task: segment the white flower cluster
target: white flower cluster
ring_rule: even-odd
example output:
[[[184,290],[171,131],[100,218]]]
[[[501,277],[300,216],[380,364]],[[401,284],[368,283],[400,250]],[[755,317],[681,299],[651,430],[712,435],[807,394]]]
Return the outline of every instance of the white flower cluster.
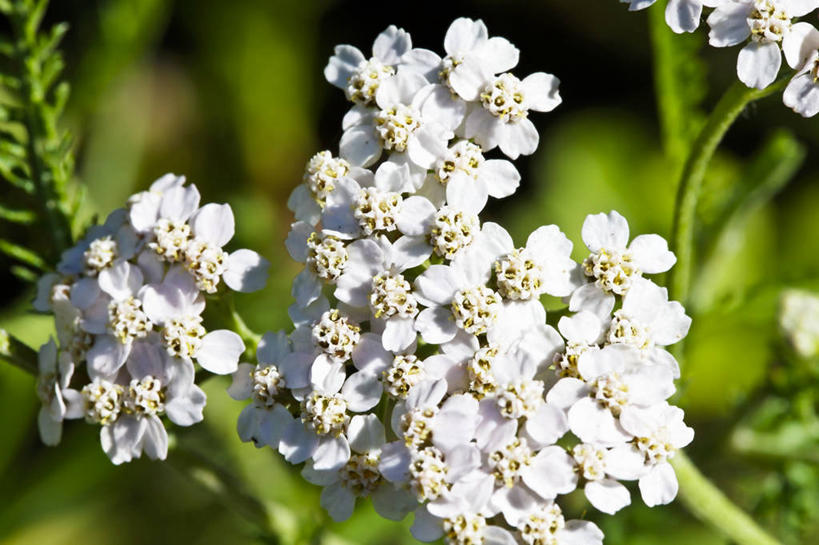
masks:
[[[488,196],[505,197],[516,191],[520,176],[510,161],[485,157],[495,146],[511,158],[534,151],[538,139],[528,111],[551,109],[559,103],[556,78],[540,73],[521,80],[506,71],[517,63],[518,52],[506,39],[489,36],[483,22],[460,18],[451,25],[445,39],[446,58],[412,47],[409,34],[392,26],[377,37],[369,60],[353,46],[338,46],[324,73],[355,105],[345,119],[340,158],[325,150],[312,158],[290,202],[297,219],[286,242],[290,254],[305,267],[293,282],[292,333],[268,333],[260,344],[257,365],[240,364],[228,393],[236,399],[251,399],[237,422],[241,439],[278,450],[291,464],[304,463],[303,477],[324,487],[320,501],[336,521],[350,517],[357,498],[370,496],[381,516],[397,520],[414,511],[413,535],[424,542],[443,538],[450,545],[599,545],[604,534],[592,522],[565,519],[555,499],[581,486],[594,507],[611,514],[631,502],[628,490],[617,480],[637,480],[647,505],[666,504],[675,497],[678,483],[667,459],[693,439],[681,410],[668,404],[678,372],[676,361],[664,348],[686,336],[690,321],[682,307],[643,275],[666,272],[676,260],[659,235],[641,235],[630,242],[627,221],[615,212],[587,217],[582,234],[590,253],[581,265],[571,259],[572,243],[554,224],[537,228],[520,247],[501,226],[478,219]],[[570,306],[557,329],[547,324],[541,295],[563,297]]]
[[[52,340],[40,348],[38,390],[43,406],[38,417],[41,439],[53,446],[60,442],[63,419],[81,418],[100,427],[101,447],[116,465],[144,454],[155,460],[166,458],[168,438],[162,419],[165,414],[172,423],[187,427],[201,420],[206,396],[195,383],[195,363],[210,373],[225,374],[234,372],[246,347],[237,333],[227,330],[206,331],[201,314],[207,304],[203,293],[216,294],[222,284],[235,291],[255,291],[265,286],[268,263],[255,252],[244,249],[229,253],[222,248],[234,235],[234,217],[228,204],[199,205],[200,197],[195,185],[185,185],[185,178],[167,174],[153,183],[149,190],[130,197],[127,208],[114,211],[102,225],[92,227],[81,241],[64,253],[55,273],[44,276],[39,283],[35,309],[54,314],[59,345]]]
[[[727,47],[743,44],[737,60],[737,73],[740,80],[748,87],[764,89],[773,83],[780,71],[783,52],[787,63],[796,72],[783,93],[783,103],[804,117],[811,117],[819,113],[819,31],[810,23],[796,20],[810,14],[819,8],[819,0],[669,0],[666,10],[666,21],[675,33],[692,32],[698,27],[703,7],[715,8],[706,19],[710,27],[709,44],[715,47]],[[653,4],[656,0],[619,0],[624,3],[630,3],[630,10],[641,10]]]

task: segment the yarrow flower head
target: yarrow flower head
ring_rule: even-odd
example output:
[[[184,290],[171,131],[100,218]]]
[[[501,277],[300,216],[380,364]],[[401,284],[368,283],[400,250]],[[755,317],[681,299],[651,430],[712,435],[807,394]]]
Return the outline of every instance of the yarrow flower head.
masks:
[[[44,408],[40,417],[41,434],[47,445],[59,442],[62,420],[80,418],[101,427],[101,445],[114,463],[124,463],[145,453],[151,458],[165,459],[168,438],[161,417],[165,416],[176,425],[189,426],[201,420],[206,396],[194,383],[195,364],[212,373],[225,374],[234,372],[246,345],[237,333],[224,329],[208,331],[201,315],[206,305],[203,293],[216,294],[224,290],[255,291],[265,286],[267,262],[252,250],[239,250],[229,253],[222,248],[234,235],[234,217],[228,205],[206,204],[200,208],[198,190],[180,177],[168,174],[153,183],[149,190],[131,196],[127,208],[112,212],[103,225],[91,227],[78,244],[64,253],[55,273],[44,276],[39,283],[35,309],[54,313],[59,343],[51,342],[41,347],[41,376],[38,387]]]
[[[510,72],[518,62],[518,50],[504,38],[490,36],[483,22],[460,18],[448,28],[443,56],[412,47],[408,33],[391,26],[377,38],[370,59],[351,46],[338,46],[324,73],[354,104],[344,118],[338,156],[324,150],[309,160],[302,183],[293,191],[289,204],[297,217],[285,242],[289,253],[303,267],[292,283],[292,332],[267,333],[258,347],[257,363],[234,366],[231,397],[249,400],[238,421],[240,439],[275,449],[291,464],[304,464],[302,476],[322,488],[321,503],[335,521],[349,518],[359,497],[371,497],[378,514],[397,521],[414,512],[413,535],[424,542],[442,538],[448,544],[600,545],[603,533],[592,523],[564,518],[558,498],[582,487],[593,507],[611,514],[632,501],[623,481],[638,480],[647,504],[668,503],[673,497],[667,460],[692,437],[667,399],[673,393],[677,364],[665,348],[683,338],[691,324],[683,309],[646,276],[668,270],[676,260],[659,235],[642,235],[629,244],[628,223],[617,212],[586,217],[582,235],[590,254],[581,265],[572,259],[573,243],[556,225],[541,226],[518,244],[502,226],[479,219],[489,197],[502,198],[515,193],[521,176],[510,161],[492,156],[494,147],[511,159],[535,152],[539,137],[530,112],[549,111],[559,105],[558,79],[541,71],[522,79]],[[155,312],[152,294],[145,311],[154,328],[170,329],[160,337],[166,350],[191,353],[190,360],[200,360],[207,335],[197,328],[198,292],[188,287],[173,316]],[[541,298],[548,295],[570,303],[556,326],[549,325]],[[191,225],[191,237],[198,237],[193,212],[174,219]],[[178,287],[145,290],[180,297]],[[188,271],[181,260],[171,267]]]

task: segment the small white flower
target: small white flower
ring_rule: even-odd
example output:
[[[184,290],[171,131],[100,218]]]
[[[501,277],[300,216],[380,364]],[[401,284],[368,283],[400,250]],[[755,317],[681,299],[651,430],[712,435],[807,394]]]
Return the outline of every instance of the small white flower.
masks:
[[[582,443],[573,447],[571,453],[576,465],[576,469],[581,478],[585,481],[584,490],[586,497],[593,506],[604,513],[613,514],[631,503],[629,491],[620,483],[613,479],[608,477],[607,458],[607,450],[591,444]]]
[[[215,374],[229,374],[236,371],[239,358],[245,350],[245,346],[240,336],[232,331],[221,329],[208,332],[201,324],[202,320],[200,315],[205,307],[205,302],[190,277],[180,270],[171,269],[162,285],[148,285],[142,292],[143,308],[152,323],[161,327],[160,338],[162,343],[169,355],[180,358],[194,360],[203,368]]]
[[[668,301],[668,291],[645,279],[637,278],[623,298],[623,306],[614,313],[607,336],[608,341],[613,344],[617,343],[629,345],[640,350],[643,355],[653,363],[668,366],[675,378],[679,378],[679,367],[674,357],[662,348],[680,341],[687,333],[692,320],[686,315],[683,307],[677,301]]]
[[[783,44],[783,51],[789,66],[797,71],[784,91],[783,100],[786,105],[804,117],[811,117],[819,113],[819,31],[807,22],[801,22],[793,25],[790,36],[794,37],[787,44]]]
[[[546,502],[540,504],[515,523],[522,543],[526,545],[602,545],[604,536],[601,530],[592,522],[579,520],[572,520],[566,521],[559,506],[553,502]]]
[[[737,73],[740,80],[749,87],[764,89],[775,80],[781,66],[782,56],[780,48],[786,50],[799,47],[800,35],[792,32],[792,19],[806,15],[819,7],[819,0],[736,0],[720,3],[706,20],[710,26],[709,41],[712,46],[725,47],[739,44],[751,37],[750,41],[739,53],[737,64]]]
[[[562,378],[568,377],[581,378],[577,366],[580,355],[589,350],[599,350],[598,344],[603,341],[605,331],[602,320],[590,311],[580,311],[574,315],[561,317],[558,323],[558,329],[563,337],[567,340],[565,351],[554,356],[555,370],[558,376]]]
[[[439,123],[441,119],[422,111],[427,101],[439,86],[429,83],[422,75],[412,72],[404,72],[381,83],[375,98],[377,109],[373,110],[359,106],[352,108],[345,117],[343,123],[344,132],[339,144],[340,154],[353,165],[365,167],[375,163],[384,151],[391,152],[392,156],[404,154],[412,163],[424,169],[431,168],[452,135],[448,127]],[[447,120],[448,125],[457,125],[456,121]],[[435,114],[442,113],[436,107]]]
[[[496,74],[512,69],[518,64],[519,50],[503,37],[489,37],[485,24],[480,20],[474,21],[467,18],[457,18],[448,28],[444,41],[444,48],[447,55],[441,62],[439,76],[442,82],[465,101],[474,101],[478,99],[482,82]]]
[[[316,470],[314,465],[309,461],[301,473],[308,481],[324,487],[321,496],[321,504],[335,521],[347,520],[352,514],[357,498],[371,496],[376,510],[383,517],[394,520],[400,520],[418,504],[408,491],[396,488],[383,478],[379,469],[382,449],[385,443],[385,435],[384,426],[374,414],[353,416],[348,427],[351,456],[344,466],[336,470]]]
[[[38,353],[38,364],[37,393],[42,405],[38,414],[38,427],[40,436],[44,444],[51,446],[57,445],[60,441],[62,432],[62,421],[66,412],[66,407],[62,391],[67,388],[74,370],[74,363],[60,358],[58,367],[58,349],[53,339],[49,339],[49,342],[41,346]]]
[[[678,485],[674,470],[667,460],[673,457],[677,450],[687,445],[693,440],[694,431],[683,423],[684,414],[682,410],[665,402],[649,407],[627,407],[621,416],[621,425],[636,438],[631,445],[616,448],[619,464],[624,467],[635,467],[635,463],[622,463],[627,457],[638,458],[645,464],[645,470],[640,474],[633,469],[625,469],[633,475],[624,478],[639,478],[639,486],[643,500],[650,507],[669,503],[676,497]]]
[[[567,410],[568,421],[571,431],[584,442],[607,446],[613,446],[630,440],[629,434],[623,429],[618,419],[624,409],[630,406],[647,407],[661,402],[669,397],[675,390],[672,371],[666,366],[646,364],[635,349],[621,345],[609,345],[598,351],[587,351],[578,358],[578,370],[581,378],[564,378],[559,380],[547,394],[546,399],[549,404]]]
[[[316,154],[308,161],[303,178],[303,183],[298,185],[291,194],[287,203],[289,209],[294,212],[296,219],[314,226],[319,220],[328,196],[335,190],[340,180],[348,176],[364,186],[372,186],[372,173],[368,170],[350,165],[348,161],[340,157],[334,157],[330,151],[324,150]]]
[[[446,259],[451,260],[462,250],[471,244],[480,231],[480,224],[477,213],[482,205],[473,199],[467,198],[454,200],[450,205],[445,205],[437,209],[428,199],[420,196],[412,196],[405,200],[396,219],[398,229],[404,234],[410,236],[423,236],[427,238],[435,254]]]
[[[439,207],[445,202],[452,204],[462,202],[467,199],[475,202],[477,211],[482,209],[488,197],[503,198],[512,195],[519,185],[520,175],[515,167],[510,161],[499,159],[486,159],[480,146],[468,140],[459,139],[442,151],[442,155],[437,157],[431,171],[427,174],[423,186],[417,191]]]
[[[539,140],[538,132],[528,115],[530,111],[550,112],[562,102],[558,92],[559,80],[552,75],[538,72],[522,80],[510,73],[505,73],[487,80],[483,84],[479,96],[480,102],[472,106],[465,120],[464,135],[468,138],[473,138],[486,152],[499,146],[503,153],[513,160],[522,155],[531,155],[537,147]]]
[[[629,245],[629,227],[626,219],[614,210],[607,215],[603,213],[587,216],[582,229],[583,240],[591,253],[581,265],[586,277],[594,281],[578,288],[571,296],[570,307],[571,311],[586,310],[594,312],[602,317],[609,315],[614,307],[615,295],[622,295],[626,293],[634,280],[644,274],[654,274],[664,272],[670,269],[676,261],[674,254],[668,250],[667,242],[657,234],[639,235]]]
[[[382,83],[396,74],[397,69],[401,68],[423,72],[428,70],[429,60],[425,60],[429,52],[413,49],[409,33],[391,24],[387,29],[378,35],[372,47],[372,57],[367,59],[358,48],[350,45],[338,45],[324,70],[325,77],[329,83],[343,90],[348,100],[356,104],[367,106],[375,103],[377,91]]]
[[[281,370],[282,365],[287,355],[291,353],[290,343],[284,332],[280,332],[265,334],[259,344],[257,351],[258,365],[241,363],[232,376],[233,381],[227,391],[232,398],[238,400],[251,399],[252,403],[245,407],[238,418],[237,428],[240,439],[245,442],[252,441],[258,447],[265,445],[277,449],[285,426],[293,419],[281,401],[285,396],[288,385]]]
[[[384,236],[377,241],[366,239],[356,241],[348,247],[349,261],[344,273],[338,280],[335,295],[339,300],[354,307],[369,308],[374,320],[384,321],[383,342],[386,349],[398,352],[410,346],[416,339],[414,324],[419,311],[415,293],[402,273],[423,263],[430,255],[432,250],[422,237],[405,237],[391,244]]]

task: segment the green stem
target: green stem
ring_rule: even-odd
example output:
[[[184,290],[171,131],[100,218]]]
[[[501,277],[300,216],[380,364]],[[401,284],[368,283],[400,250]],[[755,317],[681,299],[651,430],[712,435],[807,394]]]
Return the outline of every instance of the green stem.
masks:
[[[676,266],[672,270],[669,282],[669,290],[672,297],[685,304],[688,296],[694,253],[694,236],[697,205],[705,173],[717,147],[732,124],[749,103],[769,95],[781,89],[789,79],[783,78],[763,90],[751,89],[738,81],[728,89],[720,100],[693,144],[684,166],[678,188],[671,240],[677,259]]]
[[[741,545],[781,545],[778,541],[761,529],[752,518],[741,510],[704,476],[683,452],[678,452],[671,461],[680,484],[680,499],[693,514],[718,530],[732,540]]]
[[[33,375],[38,375],[38,353],[33,349],[21,341],[15,338],[4,329],[0,329],[0,360],[5,361]]]

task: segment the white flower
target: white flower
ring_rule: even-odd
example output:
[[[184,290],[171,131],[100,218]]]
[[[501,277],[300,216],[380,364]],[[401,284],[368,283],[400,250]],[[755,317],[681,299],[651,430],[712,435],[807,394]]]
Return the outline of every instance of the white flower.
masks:
[[[587,311],[581,311],[571,316],[562,316],[558,323],[558,329],[567,342],[565,351],[556,355],[554,359],[556,373],[560,378],[568,377],[581,378],[577,367],[578,359],[580,355],[589,350],[599,350],[598,344],[603,341],[606,332],[602,321],[594,313]]]
[[[819,7],[819,0],[734,0],[720,3],[706,20],[710,26],[709,41],[712,46],[719,47],[733,46],[743,42],[750,37],[751,41],[740,51],[737,63],[737,73],[740,80],[749,87],[764,89],[775,80],[781,65],[782,55],[780,50],[799,49],[800,35],[792,32],[792,19],[806,15]]]
[[[387,29],[378,35],[372,47],[372,57],[367,59],[358,48],[350,45],[338,45],[324,70],[324,75],[328,82],[344,91],[348,100],[361,105],[371,105],[376,99],[376,94],[381,84],[392,77],[398,68],[427,70],[423,66],[415,68],[418,61],[423,61],[421,65],[430,63],[424,60],[425,52],[419,54],[419,50],[413,50],[409,33],[391,24]]]
[[[501,198],[506,197],[514,193],[520,183],[520,175],[515,167],[510,161],[499,159],[485,159],[481,147],[468,140],[458,139],[438,156],[430,172],[426,174],[423,186],[419,188],[418,193],[426,197],[438,207],[445,203],[453,204],[462,202],[466,199],[476,202],[478,212],[482,209],[488,197]]]
[[[143,288],[143,276],[140,269],[126,261],[121,261],[112,267],[104,270],[98,276],[98,287],[103,293],[99,295],[92,311],[83,322],[84,329],[98,335],[93,345],[87,353],[88,372],[93,376],[113,376],[125,362],[130,352],[134,340],[145,338],[154,326],[142,307],[141,292]],[[87,288],[90,292],[94,285],[88,284]]]
[[[620,419],[623,427],[635,438],[632,444],[614,449],[617,453],[619,463],[629,475],[623,478],[639,478],[639,486],[643,500],[650,507],[669,503],[677,496],[678,484],[673,468],[667,461],[679,450],[693,441],[694,431],[683,423],[684,414],[682,410],[665,402],[649,407],[627,407],[623,412]],[[634,463],[622,463],[627,458],[639,458],[645,465],[645,470],[642,475],[630,476],[635,474]]]
[[[406,154],[409,161],[424,169],[431,168],[451,137],[450,126],[457,125],[457,110],[446,116],[444,126],[436,117],[446,111],[446,107],[438,107],[432,94],[441,86],[428,83],[424,77],[414,72],[404,72],[381,83],[375,96],[377,110],[355,106],[345,116],[343,122],[344,133],[339,144],[340,154],[353,165],[365,167],[376,162],[384,150],[396,155]],[[428,101],[430,110],[426,114],[422,111]]]
[[[258,366],[241,362],[232,376],[233,381],[227,392],[235,400],[251,399],[252,403],[244,408],[238,419],[237,428],[240,439],[245,442],[252,441],[258,447],[265,445],[278,449],[283,430],[292,418],[281,401],[286,395],[287,383],[281,370],[282,363],[291,351],[289,340],[282,330],[276,333],[266,333],[262,338],[257,349]]]
[[[103,225],[92,226],[81,240],[74,246],[63,253],[57,267],[58,272],[64,275],[80,275],[92,277],[97,275],[101,271],[112,266],[117,259],[130,259],[134,254],[137,247],[137,234],[127,220],[127,213],[123,208],[110,213]]]
[[[700,20],[702,14],[703,6],[710,7],[717,7],[722,0],[669,0],[665,13],[665,20],[668,25],[675,33],[692,32],[698,28]],[[629,10],[631,11],[642,10],[652,5],[657,0],[619,0],[623,3],[630,3]]]
[[[645,364],[636,349],[622,345],[609,345],[598,351],[588,351],[579,356],[578,369],[581,378],[564,378],[559,380],[547,394],[546,399],[549,404],[567,410],[568,421],[571,431],[584,442],[607,446],[613,446],[630,440],[630,436],[619,423],[618,418],[625,408],[631,406],[647,407],[661,402],[669,397],[675,391],[672,372],[667,366]]]
[[[185,189],[185,177],[169,173],[154,181],[148,190],[132,195],[128,200],[129,219],[137,233],[146,234],[152,230],[160,217],[164,217],[184,221],[197,209],[199,201],[199,194],[196,186],[192,184]]]
[[[393,520],[400,520],[417,506],[416,500],[408,491],[397,488],[384,479],[378,467],[381,457],[381,450],[385,443],[385,435],[384,426],[374,414],[353,416],[348,427],[348,435],[351,451],[351,457],[342,468],[334,470],[317,470],[309,460],[301,474],[311,483],[323,486],[320,503],[335,521],[342,521],[351,517],[357,497],[371,496],[376,510],[381,516]]]
[[[324,150],[316,154],[308,161],[303,178],[303,183],[298,185],[293,191],[288,199],[287,205],[298,221],[303,221],[314,226],[319,220],[327,198],[335,189],[340,179],[348,176],[356,180],[363,186],[372,186],[372,173],[368,170],[350,165],[348,161],[340,157],[334,157],[330,151]]]
[[[305,268],[296,277],[293,282],[291,293],[299,306],[305,307],[318,299],[321,295],[322,283],[334,284],[343,272],[347,264],[348,254],[344,241],[325,231],[314,231],[314,227],[302,221],[291,224],[291,230],[286,241],[286,246],[291,256],[294,260],[305,264]]]
[[[680,341],[687,334],[691,321],[680,303],[668,300],[667,290],[646,279],[638,278],[623,298],[623,307],[614,313],[607,336],[608,342],[626,344],[639,349],[644,356],[653,363],[668,366],[675,378],[679,378],[679,367],[674,357],[662,348]]]
[[[120,464],[141,456],[143,452],[151,459],[165,459],[167,454],[168,436],[160,417],[165,414],[176,425],[189,426],[202,420],[202,413],[206,400],[205,393],[194,384],[194,369],[190,361],[170,357],[161,346],[145,341],[136,342],[127,363],[127,375],[122,374],[123,384],[105,378],[97,377],[80,392],[69,389],[64,392],[68,405],[65,418],[79,418],[84,416],[87,421],[100,424],[100,438],[103,449],[114,464]]]
[[[446,259],[452,259],[462,250],[470,245],[480,231],[480,224],[477,213],[482,205],[464,194],[464,198],[454,201],[452,205],[445,205],[437,209],[428,199],[420,196],[412,196],[405,200],[396,219],[397,228],[405,235],[412,236],[423,236],[427,238],[435,254]]]
[[[607,215],[603,213],[587,216],[582,229],[582,237],[591,254],[582,264],[583,273],[594,283],[585,284],[573,292],[570,302],[570,311],[589,310],[603,317],[611,314],[615,301],[615,294],[622,295],[626,293],[634,280],[644,273],[651,274],[664,272],[670,269],[676,261],[674,254],[668,250],[667,242],[657,234],[640,235],[629,244],[629,227],[625,218],[614,210]]]
[[[783,43],[783,49],[787,61],[791,68],[796,69],[797,73],[793,77],[784,91],[783,100],[786,105],[804,117],[811,117],[819,113],[819,32],[811,24],[804,22],[793,24],[790,35],[792,38],[787,48]]]
[[[591,504],[600,511],[609,514],[613,514],[631,503],[629,491],[620,483],[608,476],[607,458],[608,450],[591,444],[582,443],[573,447],[571,454],[576,465],[576,471],[585,482],[584,493]]]
[[[550,112],[562,102],[558,91],[559,81],[554,75],[538,72],[521,80],[509,72],[484,80],[479,96],[480,102],[471,106],[464,123],[464,137],[473,138],[486,152],[499,146],[503,153],[512,159],[516,159],[521,155],[531,155],[537,147],[539,140],[537,129],[528,117],[529,111]]]
[[[377,241],[369,239],[358,240],[348,247],[349,261],[344,272],[337,282],[335,297],[353,307],[368,308],[372,315],[372,321],[379,320],[384,322],[383,341],[387,350],[402,351],[415,341],[415,318],[418,314],[418,303],[411,286],[401,273],[423,263],[430,255],[432,250],[422,237],[403,237],[391,244],[384,236]]]
[[[38,354],[37,394],[42,404],[38,414],[38,427],[41,439],[46,445],[53,446],[60,442],[62,431],[62,421],[66,412],[66,407],[63,398],[62,390],[67,388],[74,371],[74,364],[61,358],[58,367],[58,353],[56,344],[52,338],[40,348]]]
[[[566,521],[559,506],[553,502],[544,502],[537,506],[515,524],[518,529],[519,538],[524,545],[602,545],[604,536],[601,530],[592,522],[579,520],[572,520]]]
[[[235,332],[222,329],[208,332],[202,325],[201,315],[206,303],[189,276],[179,269],[171,269],[162,284],[146,286],[141,295],[145,312],[152,323],[161,328],[160,337],[162,343],[169,355],[185,359],[195,359],[200,366],[210,372],[217,374],[229,374],[236,371],[239,358],[245,350],[245,346],[240,336]]]
[[[413,181],[408,165],[398,165],[387,162],[379,167],[373,180],[366,180],[372,185],[362,186],[350,177],[339,181],[335,191],[328,197],[321,221],[323,235],[330,235],[344,240],[392,232],[397,228],[396,221],[403,204],[402,193],[413,191]]]
[[[439,74],[440,80],[465,101],[476,101],[484,81],[496,74],[510,70],[518,64],[519,50],[503,37],[489,37],[487,28],[481,20],[474,21],[467,18],[458,18],[449,26],[444,40],[445,58],[441,60],[441,68]]]

